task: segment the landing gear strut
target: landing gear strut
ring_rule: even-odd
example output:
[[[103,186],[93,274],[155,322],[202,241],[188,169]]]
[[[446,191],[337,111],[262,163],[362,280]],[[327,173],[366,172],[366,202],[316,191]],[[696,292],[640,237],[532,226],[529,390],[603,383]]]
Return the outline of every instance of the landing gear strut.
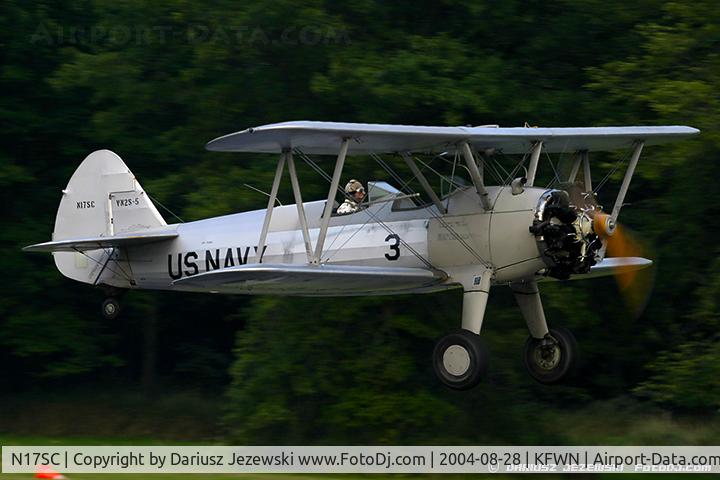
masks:
[[[464,288],[463,299],[462,329],[441,337],[436,343],[433,354],[433,368],[440,381],[449,388],[460,390],[472,389],[486,376],[488,365],[488,351],[479,336],[488,299],[493,271],[476,266],[472,269],[456,269],[451,275]],[[514,295],[530,332],[530,336],[526,343],[524,356],[527,369],[533,378],[542,384],[556,384],[568,379],[574,373],[578,360],[578,349],[576,339],[569,330],[562,328],[548,328],[536,282],[531,279],[510,284]]]
[[[481,269],[478,273],[477,269],[473,271],[465,271],[457,272],[455,276],[464,287],[463,302],[462,329],[442,337],[436,342],[433,354],[433,366],[438,379],[447,387],[458,390],[466,390],[474,387],[486,376],[489,356],[487,348],[482,342],[479,335],[487,303],[492,275],[492,269]]]
[[[578,358],[578,348],[574,335],[568,330],[560,327],[551,329],[548,328],[536,282],[531,280],[524,282],[518,282],[511,285],[517,302],[528,327],[530,334],[525,346],[524,358],[526,367],[531,376],[537,381],[544,384],[556,384],[568,379],[574,372]]]

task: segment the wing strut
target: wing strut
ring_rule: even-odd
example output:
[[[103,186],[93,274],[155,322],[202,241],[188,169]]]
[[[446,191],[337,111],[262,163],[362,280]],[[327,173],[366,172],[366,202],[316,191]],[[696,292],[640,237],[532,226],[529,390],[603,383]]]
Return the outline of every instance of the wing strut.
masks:
[[[529,165],[528,170],[526,186],[530,187],[534,186],[534,183],[538,165],[540,154],[542,149],[543,143],[542,141],[537,141],[539,142],[534,143]]]
[[[622,183],[611,214],[611,218],[613,222],[616,222],[623,204],[624,200],[626,194],[633,176],[637,164],[644,145],[643,140],[636,143]]]
[[[285,152],[287,160],[291,183],[296,204],[306,249],[308,263],[312,263],[313,259],[313,252],[307,220],[296,170],[292,151],[289,150]]]
[[[312,263],[319,264],[328,230],[330,219],[332,214],[333,204],[338,187],[349,145],[349,138],[344,138],[341,145],[337,158],[335,167],[324,211],[316,246],[315,257]]]
[[[583,157],[583,152],[577,152],[576,156],[571,169],[567,182],[570,183],[574,183],[577,177],[579,170]]]
[[[644,146],[644,141],[636,141],[634,149],[627,168],[609,220],[612,224],[616,224],[619,214],[624,202],[625,196],[627,192],[640,156]],[[607,247],[607,243],[605,243],[599,253],[600,258],[604,259]]]
[[[417,166],[417,165],[409,152],[404,152],[400,154],[425,191],[436,206],[441,214],[447,213],[447,210],[437,195],[432,188],[427,179]]]
[[[467,142],[462,142],[461,146],[465,160],[477,192],[480,197],[484,210],[491,210],[492,206],[481,175],[471,149]]]
[[[587,151],[583,151],[581,155],[582,160],[583,164],[584,178],[584,182],[585,192],[593,192],[592,182],[591,171],[589,160],[588,153]]]
[[[279,159],[269,197],[265,218],[258,243],[258,247],[255,259],[255,263],[261,263],[263,254],[265,250],[265,244],[272,215],[278,192],[279,186],[283,173],[286,156],[284,152]]]

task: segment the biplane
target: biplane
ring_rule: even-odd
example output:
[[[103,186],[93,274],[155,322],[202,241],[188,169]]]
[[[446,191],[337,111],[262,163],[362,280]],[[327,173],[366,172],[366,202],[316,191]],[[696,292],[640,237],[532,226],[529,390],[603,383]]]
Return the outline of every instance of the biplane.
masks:
[[[533,379],[548,385],[566,380],[577,363],[577,344],[570,330],[548,327],[538,288],[541,281],[588,278],[629,273],[649,266],[652,262],[642,257],[609,255],[617,232],[617,221],[643,148],[689,137],[699,132],[687,126],[556,128],[445,127],[294,121],[247,129],[211,140],[206,146],[209,151],[277,154],[277,165],[265,209],[169,225],[121,158],[106,149],[91,153],[76,170],[62,194],[51,241],[26,247],[27,251],[52,252],[57,267],[67,278],[105,288],[110,294],[103,304],[103,315],[114,319],[119,311],[118,293],[130,289],[151,289],[217,293],[312,296],[383,295],[434,292],[454,288],[463,289],[461,328],[438,339],[433,352],[433,367],[441,382],[453,389],[471,389],[487,374],[488,354],[480,336],[491,286],[510,286],[530,333],[525,348],[525,363]],[[353,156],[375,157],[386,166],[396,185],[384,181],[368,182],[368,201],[350,216],[336,213],[346,158]],[[612,209],[607,212],[598,204],[592,182],[590,153],[626,149],[625,172]],[[326,199],[304,202],[295,158],[302,158],[330,183]],[[570,154],[570,173],[550,187],[535,185],[542,154]],[[485,184],[494,158],[499,155],[520,156],[518,166],[498,185]],[[295,204],[277,206],[278,189],[287,168]],[[467,177],[443,175],[421,158],[439,158]],[[380,155],[391,156],[412,176],[416,191]],[[309,155],[330,156],[335,160],[332,172],[326,172]],[[442,189],[434,185],[430,173],[439,175]]]

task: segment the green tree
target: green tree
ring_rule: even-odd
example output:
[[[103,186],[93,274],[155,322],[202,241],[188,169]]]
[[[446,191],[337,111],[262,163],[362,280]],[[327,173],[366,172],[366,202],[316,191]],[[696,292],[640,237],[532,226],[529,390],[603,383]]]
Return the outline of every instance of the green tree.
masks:
[[[715,48],[720,40],[720,9],[715,2],[669,3],[664,5],[661,19],[637,27],[642,36],[641,51],[637,54],[591,70],[594,88],[606,94],[617,107],[610,120],[629,122],[650,122],[693,125],[703,130],[700,138],[664,148],[639,171],[648,180],[642,184],[655,193],[643,202],[641,209],[646,219],[651,213],[656,220],[647,230],[656,243],[660,260],[655,295],[663,301],[651,303],[647,317],[652,320],[665,352],[649,364],[651,376],[637,391],[665,404],[685,408],[718,407],[717,371],[718,357],[717,314],[720,274],[715,244],[720,230],[713,218],[720,202],[705,180],[706,175],[713,175],[720,165],[717,153],[720,149],[720,139],[716,126],[720,120],[720,96],[715,92],[720,76],[720,59]]]
[[[342,6],[329,2],[170,2],[43,1],[25,5],[11,0],[0,5],[0,87],[0,194],[3,204],[0,250],[5,277],[13,281],[0,300],[0,357],[4,376],[18,381],[39,376],[100,380],[109,373],[135,382],[142,378],[213,389],[223,385],[233,344],[237,359],[233,366],[227,427],[241,441],[351,440],[393,442],[402,438],[428,440],[542,438],[542,413],[555,407],[623,394],[643,381],[640,392],[666,404],[684,407],[716,404],[714,388],[681,404],[696,368],[711,383],[716,355],[717,265],[711,264],[718,227],[711,220],[718,202],[703,174],[717,167],[718,7],[711,2],[618,1],[504,2],[356,2]],[[614,124],[691,124],[705,131],[697,140],[646,150],[621,220],[641,231],[657,252],[656,292],[644,316],[633,320],[623,311],[612,280],[542,286],[549,320],[575,329],[587,363],[580,387],[551,389],[528,383],[518,357],[527,332],[508,291],[494,289],[484,333],[493,350],[493,372],[486,386],[459,396],[434,384],[428,361],[433,339],[459,324],[459,292],[431,296],[340,300],[256,299],[144,293],[127,295],[124,321],[114,324],[100,323],[97,308],[101,295],[60,277],[48,257],[19,254],[21,246],[48,239],[62,186],[85,155],[96,148],[111,148],[123,157],[151,195],[187,221],[265,206],[266,198],[241,184],[265,188],[273,175],[274,157],[208,153],[201,147],[212,137],[255,125],[294,119],[440,124],[480,124],[568,126]],[[308,200],[324,197],[328,187],[303,165],[300,173]],[[371,179],[388,177],[370,158],[354,158],[347,168]],[[593,155],[602,176],[617,157]],[[543,165],[541,181],[550,182],[550,170]],[[603,202],[612,200],[612,190],[601,192]],[[287,187],[280,193],[283,201],[292,199]],[[488,412],[469,421],[467,412]]]
[[[3,259],[4,292],[0,300],[0,342],[6,367],[1,375],[11,382],[30,383],[26,376],[57,376],[87,374],[105,366],[118,364],[118,356],[112,351],[114,334],[94,319],[91,311],[80,309],[87,292],[65,282],[53,270],[52,259],[20,254],[20,247],[49,238],[62,186],[69,176],[72,154],[77,151],[77,136],[74,128],[68,128],[81,107],[72,99],[56,95],[46,79],[60,66],[61,48],[59,30],[83,15],[87,2],[77,2],[67,6],[54,2],[22,3],[8,0],[0,6],[0,88],[5,92],[0,99],[0,200],[4,206],[1,213],[0,254]]]

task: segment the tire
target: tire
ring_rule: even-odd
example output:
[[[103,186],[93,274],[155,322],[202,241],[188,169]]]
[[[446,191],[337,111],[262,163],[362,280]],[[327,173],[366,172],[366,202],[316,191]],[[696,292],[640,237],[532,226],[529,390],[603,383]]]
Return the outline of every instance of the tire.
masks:
[[[102,304],[102,313],[103,317],[107,320],[115,320],[119,316],[121,308],[120,309],[120,304],[117,299],[110,297],[105,300]]]
[[[575,372],[579,359],[577,342],[571,331],[561,327],[549,329],[549,335],[558,343],[542,346],[548,339],[537,339],[530,336],[526,342],[524,356],[525,365],[530,375],[538,382],[547,385],[556,384],[569,380]]]
[[[445,386],[457,390],[465,390],[473,388],[486,376],[489,356],[487,348],[483,343],[478,335],[466,330],[459,330],[440,338],[435,345],[433,355],[433,367],[438,378]]]

